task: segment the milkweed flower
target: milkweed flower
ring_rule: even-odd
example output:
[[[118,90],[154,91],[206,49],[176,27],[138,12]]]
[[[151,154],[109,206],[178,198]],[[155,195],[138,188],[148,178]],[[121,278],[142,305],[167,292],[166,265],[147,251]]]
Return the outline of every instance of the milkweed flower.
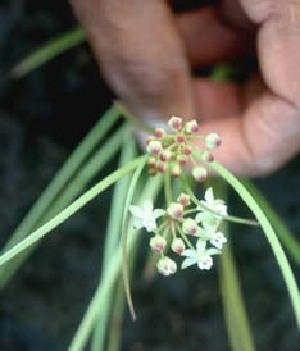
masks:
[[[165,276],[168,276],[173,274],[176,273],[177,269],[177,265],[175,261],[166,256],[165,256],[158,261],[157,266],[158,272]]]
[[[210,210],[222,216],[227,215],[227,206],[226,206],[224,201],[219,199],[215,199],[214,196],[212,187],[209,187],[205,192],[205,193],[204,197],[205,201],[201,200],[200,203],[205,207]],[[202,210],[204,209],[200,206],[199,205],[198,209]]]
[[[153,203],[150,201],[146,201],[145,203],[139,206],[133,205],[129,206],[129,210],[133,216],[133,226],[137,229],[145,228],[148,232],[153,232],[156,228],[157,227],[156,223],[156,219],[165,214],[165,210],[159,209],[154,209],[153,207]]]
[[[206,249],[206,241],[198,240],[196,244],[196,249],[188,249],[186,250],[181,254],[187,258],[182,262],[182,269],[184,269],[192,265],[197,264],[197,265],[200,270],[209,270],[213,265],[213,260],[211,256],[213,255],[220,254],[220,251],[216,249]]]

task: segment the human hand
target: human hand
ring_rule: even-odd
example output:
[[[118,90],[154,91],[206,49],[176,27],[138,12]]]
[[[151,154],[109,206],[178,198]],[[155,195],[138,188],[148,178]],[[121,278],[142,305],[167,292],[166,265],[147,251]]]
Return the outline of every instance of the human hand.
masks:
[[[89,37],[104,76],[131,112],[146,119],[168,118],[172,114],[183,116],[188,119],[196,117],[201,122],[203,135],[214,131],[221,135],[223,142],[222,146],[215,154],[216,159],[235,173],[253,175],[259,175],[271,172],[300,151],[300,0],[224,0],[219,3],[218,10],[212,5],[187,14],[173,15],[165,0],[70,0]],[[192,79],[189,67],[214,64],[222,60],[236,57],[253,48],[251,41],[251,35],[255,36],[256,48],[261,74],[242,85],[236,85],[232,83],[219,83],[200,78]]]

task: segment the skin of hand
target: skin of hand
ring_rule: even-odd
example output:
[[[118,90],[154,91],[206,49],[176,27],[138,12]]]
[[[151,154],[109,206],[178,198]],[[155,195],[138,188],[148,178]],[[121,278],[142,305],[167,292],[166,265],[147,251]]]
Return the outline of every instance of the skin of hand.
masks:
[[[98,61],[103,75],[123,102],[131,112],[145,119],[167,118],[174,114],[188,119],[197,118],[201,124],[203,135],[213,131],[219,133],[223,140],[222,147],[214,153],[217,160],[237,174],[262,175],[269,173],[281,166],[300,151],[300,0],[224,0],[193,12],[177,15],[173,14],[166,0],[70,0],[76,14],[85,29]],[[225,59],[235,58],[250,50],[255,50],[259,61],[260,76],[254,77],[241,86],[228,82],[221,83],[201,78],[193,79],[190,72],[191,67],[215,64]]]

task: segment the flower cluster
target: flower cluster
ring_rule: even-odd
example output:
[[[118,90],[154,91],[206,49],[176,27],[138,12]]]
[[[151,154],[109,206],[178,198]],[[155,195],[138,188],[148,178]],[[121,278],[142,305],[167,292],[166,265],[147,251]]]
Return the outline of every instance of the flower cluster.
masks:
[[[157,173],[163,173],[169,170],[173,177],[178,177],[182,174],[182,169],[187,166],[192,168],[192,174],[196,181],[204,181],[206,177],[207,171],[206,173],[205,163],[213,161],[213,156],[212,151],[221,144],[221,140],[218,134],[212,133],[204,137],[199,134],[200,129],[196,120],[191,120],[185,123],[184,124],[180,117],[173,116],[168,120],[168,125],[171,130],[171,133],[167,133],[164,128],[156,128],[153,135],[149,136],[147,139],[147,151],[150,155],[148,162],[149,175],[154,175]],[[202,163],[200,166],[196,161],[193,154],[195,141],[198,145],[202,142],[204,145],[204,150],[197,149],[201,156]]]
[[[185,257],[180,268],[184,269],[194,264],[196,264],[200,270],[207,270],[211,268],[213,264],[213,256],[221,253],[223,245],[227,240],[219,228],[223,219],[227,214],[227,207],[223,200],[215,199],[212,188],[208,188],[205,192],[204,200],[200,201],[193,197],[193,200],[187,193],[182,193],[178,196],[177,201],[170,204],[166,210],[160,209],[154,209],[153,205],[150,201],[146,202],[141,206],[130,206],[129,210],[133,216],[133,226],[138,229],[145,228],[146,231],[154,234],[150,240],[150,246],[152,250],[158,252],[161,256],[157,264],[158,272],[166,276],[176,273],[177,269],[177,263],[169,256],[169,252]],[[160,224],[156,224],[159,220]]]

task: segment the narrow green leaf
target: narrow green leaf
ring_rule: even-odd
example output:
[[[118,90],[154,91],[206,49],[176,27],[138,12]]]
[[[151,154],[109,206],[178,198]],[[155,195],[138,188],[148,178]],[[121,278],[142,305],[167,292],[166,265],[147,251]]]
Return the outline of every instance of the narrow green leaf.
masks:
[[[300,327],[300,296],[296,281],[286,256],[278,239],[269,221],[264,213],[250,193],[236,177],[221,165],[216,162],[210,164],[211,168],[217,172],[223,178],[228,182],[239,195],[252,212],[261,225],[268,241],[271,247],[280,269],[288,291],[290,296],[293,308],[298,326]]]
[[[276,228],[276,232],[283,245],[287,251],[293,258],[300,265],[300,244],[288,228],[277,214],[275,210],[273,209],[271,205],[263,195],[258,189],[250,180],[242,179],[241,182],[251,194],[264,212],[269,220],[273,228]]]
[[[75,334],[68,351],[81,351],[85,346],[96,320],[98,315],[102,313],[103,304],[102,301],[105,301],[106,297],[110,292],[113,285],[120,273],[122,266],[122,245],[118,245],[120,246],[115,250],[114,254],[111,258],[111,264],[108,268],[107,273],[103,278],[101,282],[98,286],[94,295],[81,322],[77,331]],[[140,199],[141,203],[147,199],[156,197],[161,186],[161,177],[155,177],[150,179],[146,186]],[[129,225],[128,246],[128,251],[130,252],[137,238],[137,231],[130,226]]]
[[[10,74],[15,78],[21,78],[42,65],[48,62],[52,59],[70,49],[82,43],[85,39],[85,35],[82,29],[77,27],[52,39],[37,49],[15,65]]]
[[[6,252],[0,256],[0,266],[2,265],[33,244],[39,240],[48,233],[66,220],[107,188],[117,181],[129,172],[135,169],[146,157],[144,156],[136,159],[129,163],[125,167],[114,172],[98,183],[85,193],[60,213],[48,222],[32,233],[26,238],[17,244],[11,249]]]

